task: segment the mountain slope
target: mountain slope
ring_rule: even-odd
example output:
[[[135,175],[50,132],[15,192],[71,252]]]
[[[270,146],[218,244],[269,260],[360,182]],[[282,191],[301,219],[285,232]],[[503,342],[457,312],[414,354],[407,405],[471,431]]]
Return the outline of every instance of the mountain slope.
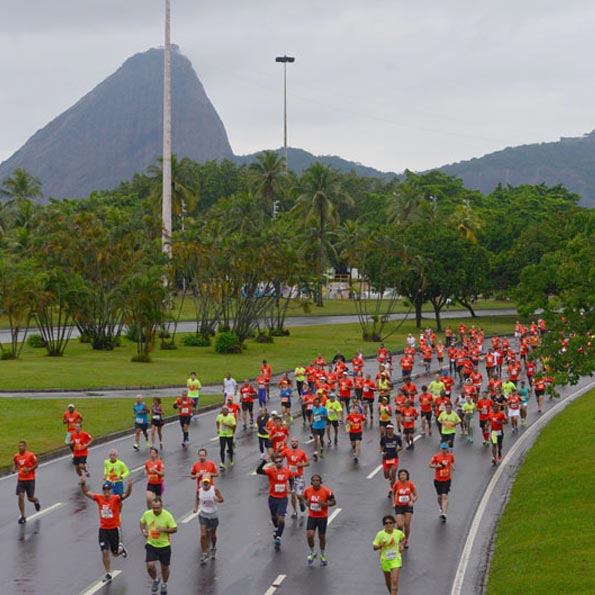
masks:
[[[10,175],[14,169],[21,167],[42,180],[44,196],[58,198],[86,196],[93,190],[115,187],[122,180],[128,179],[135,173],[143,171],[162,155],[163,85],[163,49],[152,49],[131,57],[116,71],[70,108],[32,136],[18,151],[0,166],[0,180]],[[230,157],[232,153],[224,126],[207,96],[189,60],[175,48],[172,53],[172,150],[180,157],[186,156],[197,161]]]
[[[533,144],[510,148],[489,154],[483,157],[444,166],[437,169],[448,174],[462,178],[466,187],[480,190],[485,193],[491,192],[498,183],[515,185],[524,184],[545,184],[550,186],[561,184],[581,196],[581,202],[583,206],[595,207],[595,131],[581,137],[563,138],[556,142]]]

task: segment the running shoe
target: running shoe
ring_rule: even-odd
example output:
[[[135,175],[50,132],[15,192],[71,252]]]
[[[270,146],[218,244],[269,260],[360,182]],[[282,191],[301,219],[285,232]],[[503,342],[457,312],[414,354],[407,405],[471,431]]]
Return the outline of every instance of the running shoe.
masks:
[[[160,579],[155,579],[154,581],[153,579],[151,591],[152,593],[156,593],[158,592],[160,583]]]
[[[162,442],[160,442],[160,450],[163,450],[164,447]]]
[[[297,519],[298,517],[298,516],[297,512],[293,512],[291,515],[292,520],[293,519]]]
[[[307,562],[308,566],[312,566],[317,556],[318,555],[314,552],[313,552],[307,556]]]
[[[207,552],[203,552],[201,555],[200,560],[200,564],[204,565],[205,564],[206,564],[209,558],[209,556]]]
[[[313,460],[316,461],[318,460],[318,453],[316,452],[314,452],[313,456]]]
[[[18,524],[25,524],[26,522],[26,518],[23,516],[21,516],[18,520]]]
[[[233,460],[234,459],[230,460],[230,465],[232,468],[235,464],[235,461]]]
[[[221,471],[226,469],[226,465],[224,463],[220,463],[219,467]]]
[[[123,558],[127,558],[128,554],[127,550],[124,545],[124,544],[120,542],[119,547],[119,553]]]
[[[444,512],[440,515],[440,519],[441,517],[442,522],[446,522],[447,518],[446,512],[445,514]]]
[[[499,455],[498,453],[498,461],[501,461],[503,457],[502,456],[501,452]]]
[[[184,441],[183,440],[181,444],[182,448],[186,448],[186,442]]]
[[[168,591],[168,586],[166,583],[162,583],[161,587],[160,592],[161,595],[167,595]]]
[[[212,560],[216,559],[216,551],[217,551],[215,547],[211,548],[211,558]]]
[[[110,573],[106,573],[102,580],[103,583],[107,583],[111,581],[113,577],[112,576]]]
[[[496,458],[492,458],[492,463],[493,465],[497,465],[497,461]]]
[[[332,444],[331,440],[328,440],[327,445],[328,446],[330,447]]]
[[[277,536],[276,536],[274,540],[275,549],[278,550],[280,549],[281,545],[281,538]]]
[[[246,431],[247,429],[247,425],[245,424],[243,424],[243,430]]]
[[[326,557],[322,552],[320,555],[320,562],[322,566],[327,566],[328,562],[327,558]]]
[[[354,456],[354,463],[357,464],[358,462],[358,457],[356,456]]]
[[[305,503],[301,500],[299,500],[299,505],[301,512],[305,512],[306,508]]]
[[[149,440],[146,440],[145,444],[146,448],[149,448],[150,447],[150,443]]]
[[[336,447],[338,443],[338,439],[336,437],[334,440],[334,444]]]
[[[407,539],[405,539],[404,542],[404,548],[407,549],[409,548],[409,544]]]
[[[526,420],[521,420],[521,426],[526,426],[527,423]]]
[[[387,497],[390,499],[391,497],[392,499],[393,494],[393,490],[391,489],[389,489]]]
[[[135,451],[139,451],[139,446],[136,442],[133,446],[133,448]]]
[[[38,513],[40,511],[41,507],[39,499],[37,499],[34,504],[35,509]]]
[[[324,453],[323,449],[321,449],[320,454],[320,458],[324,458]]]
[[[86,477],[89,478],[90,478],[90,473],[87,469],[85,472]]]

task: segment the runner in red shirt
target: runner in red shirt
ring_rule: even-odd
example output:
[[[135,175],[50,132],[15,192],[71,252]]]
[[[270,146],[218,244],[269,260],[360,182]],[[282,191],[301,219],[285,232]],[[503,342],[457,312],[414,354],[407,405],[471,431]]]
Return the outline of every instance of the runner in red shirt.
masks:
[[[106,573],[102,581],[106,583],[112,580],[110,550],[113,557],[121,556],[126,558],[128,554],[121,540],[120,526],[121,522],[121,503],[131,495],[133,480],[129,478],[125,492],[121,496],[112,494],[112,482],[104,482],[102,494],[91,493],[86,484],[83,476],[80,480],[82,493],[88,498],[96,502],[98,506],[100,520],[99,537],[99,544]]]
[[[410,398],[407,405],[402,410],[402,418],[403,432],[407,445],[406,450],[412,450],[414,447],[414,443],[415,421],[419,415],[417,409],[413,406],[413,402]]]
[[[488,396],[487,391],[483,391],[476,403],[476,407],[479,414],[479,422],[483,437],[483,446],[489,446],[489,414],[493,405],[493,401]]]
[[[363,371],[364,363],[364,361],[361,353],[356,353],[354,357],[352,359],[352,364],[353,372],[357,374],[358,373]]]
[[[492,453],[492,464],[497,465],[502,458],[503,434],[503,425],[509,423],[506,414],[501,411],[499,403],[493,403],[492,410],[488,415],[491,431]]]
[[[90,475],[87,466],[88,449],[93,440],[92,436],[82,430],[80,421],[75,424],[74,432],[72,433],[70,442],[73,453],[73,457],[72,461],[78,476],[82,477],[84,473],[88,478]]]
[[[448,496],[451,486],[452,472],[455,468],[455,462],[454,455],[449,452],[449,448],[447,443],[440,444],[440,452],[434,455],[430,462],[429,467],[435,469],[434,484],[437,495],[437,500],[440,512],[440,517],[443,522],[447,521]]]
[[[158,451],[156,447],[151,446],[149,452],[150,458],[145,463],[145,468],[144,472],[147,477],[146,492],[146,505],[148,510],[151,510],[153,502],[156,498],[161,498],[163,493],[165,471],[163,461],[158,458]]]
[[[400,363],[402,375],[403,379],[409,379],[411,375],[413,367],[413,358],[407,355],[403,355],[400,359]]]
[[[186,448],[190,441],[189,436],[189,427],[192,416],[192,412],[194,408],[194,400],[188,396],[188,392],[185,388],[182,392],[182,396],[177,398],[172,407],[178,411],[179,421],[183,435],[183,439],[181,444],[183,448]]]
[[[365,419],[364,416],[355,409],[353,408],[346,418],[346,425],[352,447],[354,463],[358,463],[360,452],[360,448],[362,437],[362,425]]]
[[[383,343],[381,343],[378,349],[377,354],[377,360],[380,364],[384,364],[389,358],[389,353],[387,349],[385,347]]]
[[[292,477],[297,474],[286,467],[283,467],[283,459],[281,455],[277,453],[273,455],[273,466],[265,468],[266,460],[262,460],[255,472],[260,475],[266,475],[269,480],[269,496],[268,501],[271,520],[275,528],[274,539],[275,549],[280,549],[281,545],[281,539],[285,525],[285,519],[288,501],[288,483]]]
[[[273,451],[278,453],[284,450],[287,446],[286,442],[289,436],[289,431],[286,426],[284,426],[278,412],[274,411],[271,414],[271,420],[267,425],[269,432],[269,437],[272,444]]]
[[[402,409],[406,406],[408,399],[408,395],[403,389],[399,389],[396,394],[394,399],[395,405],[395,417],[397,425],[397,431],[400,433],[402,430]]]
[[[377,389],[376,383],[371,379],[371,375],[367,374],[362,387],[362,399],[364,406],[364,411],[365,415],[369,417],[370,424],[374,423],[373,422],[374,400],[374,393]]]
[[[254,416],[253,412],[254,404],[254,399],[257,395],[256,389],[251,385],[249,379],[245,379],[244,382],[240,388],[240,396],[243,424],[243,429],[247,430],[247,418],[249,412],[250,418],[250,425],[253,426],[254,422]]]
[[[266,384],[266,390],[267,400],[271,399],[270,398],[270,381],[272,374],[272,368],[270,364],[268,364],[267,360],[263,360],[262,365],[260,369],[260,374],[265,378]]]
[[[413,504],[417,501],[418,497],[416,486],[410,480],[409,472],[405,468],[398,471],[398,480],[393,484],[392,488],[394,499],[395,514],[397,523],[397,528],[405,533],[404,547],[408,549],[413,509]]]
[[[286,447],[280,452],[281,456],[285,458],[287,462],[287,466],[291,472],[296,474],[293,477],[293,488],[291,491],[291,502],[293,510],[292,518],[298,518],[297,507],[298,500],[301,512],[305,511],[304,491],[305,487],[304,468],[310,466],[309,460],[305,451],[299,448],[299,442],[297,437],[292,437],[290,443],[290,447]]]
[[[424,384],[421,388],[422,391],[419,396],[419,401],[421,411],[422,437],[425,437],[426,431],[431,437],[432,433],[432,428],[431,423],[434,400],[433,395],[428,390],[427,386]]]
[[[326,532],[328,521],[328,508],[336,505],[336,500],[332,491],[327,487],[322,485],[322,480],[320,475],[314,474],[311,479],[311,485],[306,488],[304,492],[304,499],[306,500],[308,508],[307,534],[307,542],[310,549],[310,553],[307,558],[308,565],[312,566],[317,556],[315,549],[315,534],[318,530],[320,550],[320,561],[322,566],[326,566],[328,562],[325,554],[326,540]]]
[[[349,376],[346,370],[338,380],[339,390],[339,398],[345,410],[348,408],[351,397],[351,391],[354,385],[352,380]]]
[[[521,398],[518,393],[517,389],[513,389],[508,397],[508,415],[511,423],[512,433],[517,434],[519,430],[519,426],[518,426],[521,410]]]
[[[67,411],[63,415],[63,422],[66,426],[66,433],[65,444],[70,445],[70,439],[73,431],[74,431],[76,422],[83,422],[83,418],[81,414],[75,409],[75,405],[71,403],[68,406]]]
[[[41,507],[39,500],[35,495],[35,471],[39,465],[36,456],[31,452],[26,450],[26,441],[23,440],[18,443],[18,451],[13,458],[12,473],[17,472],[17,481],[16,494],[18,498],[18,505],[20,512],[19,524],[23,524],[26,522],[25,509],[25,493],[27,496],[28,501],[33,503],[36,511],[39,512]]]

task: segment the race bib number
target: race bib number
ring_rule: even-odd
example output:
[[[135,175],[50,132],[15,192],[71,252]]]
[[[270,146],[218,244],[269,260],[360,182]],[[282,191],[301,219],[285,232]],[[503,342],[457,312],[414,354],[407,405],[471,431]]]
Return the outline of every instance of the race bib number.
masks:
[[[384,556],[386,560],[393,560],[397,558],[397,554],[398,555],[396,550],[386,550]]]
[[[274,489],[275,493],[284,493],[286,489],[286,488],[285,484],[275,484]]]
[[[310,510],[315,511],[321,511],[321,506],[319,503],[315,503],[314,502],[310,503]]]
[[[290,471],[291,471],[295,473],[297,472],[298,468],[296,465],[290,465],[289,467]]]
[[[409,496],[407,495],[400,495],[398,499],[399,502],[405,504],[409,502]]]
[[[385,461],[387,465],[396,465],[397,463],[397,459],[393,458],[391,459],[386,459]]]
[[[162,417],[162,416],[158,414],[154,414],[153,416],[152,414],[152,419],[156,421],[160,421]]]
[[[502,430],[494,430],[493,429],[492,434],[497,437],[498,436],[502,435]]]
[[[319,415],[314,415],[313,419],[315,423],[316,422],[319,422],[321,420],[321,416]]]
[[[101,518],[108,519],[114,518],[113,517],[113,512],[111,509],[107,508],[102,508],[101,513]]]
[[[189,415],[190,413],[190,408],[188,407],[182,407],[181,409],[181,413],[184,415]]]
[[[140,424],[144,423],[144,419],[141,417],[136,417],[136,423]]]

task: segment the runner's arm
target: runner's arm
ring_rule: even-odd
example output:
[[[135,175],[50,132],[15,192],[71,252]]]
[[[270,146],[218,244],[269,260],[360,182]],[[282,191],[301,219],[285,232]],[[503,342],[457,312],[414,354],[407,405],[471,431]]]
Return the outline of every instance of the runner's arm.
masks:
[[[131,494],[133,482],[132,478],[128,480],[127,487],[124,493],[123,495],[122,493],[121,499],[122,501],[128,498]]]
[[[264,467],[267,462],[266,459],[263,459],[260,463],[256,470],[256,473],[260,475],[266,475],[264,472]]]
[[[90,491],[87,485],[86,486],[85,478],[81,478],[80,481],[81,489],[83,494],[88,498],[92,500],[93,500],[93,495]]]

